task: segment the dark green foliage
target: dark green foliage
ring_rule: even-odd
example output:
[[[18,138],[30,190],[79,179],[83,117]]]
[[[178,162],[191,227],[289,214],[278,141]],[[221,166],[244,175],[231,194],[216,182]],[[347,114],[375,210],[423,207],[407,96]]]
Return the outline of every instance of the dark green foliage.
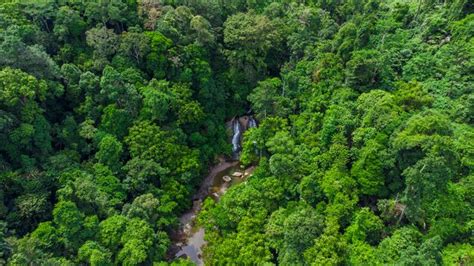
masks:
[[[231,154],[224,122],[249,111],[258,121],[258,127],[247,130],[243,136],[241,164],[257,167],[246,181],[229,189],[219,201],[205,200],[198,221],[206,230],[205,264],[212,265],[469,265],[473,263],[474,158],[473,149],[474,5],[468,0],[438,1],[327,0],[307,1],[190,1],[186,0],[148,1],[142,0],[46,1],[2,1],[0,12],[0,265],[189,265],[189,260],[170,260],[168,252],[180,215],[192,205],[191,199],[205,173],[218,156]]]
[[[226,245],[255,248],[254,263],[268,262],[268,251],[273,255],[271,262],[287,265],[373,265],[384,264],[417,265],[440,265],[442,261],[471,262],[472,258],[468,228],[472,228],[472,196],[465,193],[472,176],[472,154],[465,149],[473,144],[462,144],[471,139],[472,123],[467,121],[472,83],[472,51],[472,33],[466,27],[472,19],[462,10],[466,7],[461,1],[451,6],[439,4],[393,3],[378,1],[316,1],[320,11],[302,5],[273,3],[262,12],[285,33],[283,41],[293,56],[277,76],[268,75],[256,84],[247,97],[260,120],[259,127],[245,134],[241,159],[244,164],[258,163],[257,172],[246,184],[232,190],[218,202],[204,211],[202,220],[208,230],[207,258],[210,265],[224,262],[245,263],[245,257],[239,252],[228,252]],[[280,209],[269,208],[275,200],[269,198],[262,203],[256,194],[250,194],[248,199],[241,199],[247,190],[274,177],[283,185],[284,201],[278,201]],[[245,15],[237,14],[238,22],[228,19],[228,37],[239,30],[242,40],[250,35],[238,26],[246,21]],[[264,224],[267,233],[260,241],[259,231],[252,228],[244,232],[239,225],[248,219]],[[265,206],[259,213],[250,203],[247,213],[229,202],[244,203],[250,201]],[[309,204],[315,211],[298,212],[298,219],[292,219],[297,204]],[[464,247],[457,253],[445,246],[451,243]],[[277,41],[272,41],[272,49],[281,49]],[[314,213],[321,213],[324,219],[312,218]],[[243,237],[253,231],[255,239]]]

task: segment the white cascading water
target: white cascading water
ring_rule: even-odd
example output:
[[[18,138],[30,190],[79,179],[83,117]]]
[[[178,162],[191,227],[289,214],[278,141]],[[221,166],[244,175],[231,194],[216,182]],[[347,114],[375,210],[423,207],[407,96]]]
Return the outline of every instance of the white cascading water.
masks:
[[[256,120],[251,116],[249,117],[248,128],[255,128],[257,127]]]
[[[239,152],[241,150],[241,146],[240,142],[241,138],[241,126],[238,118],[235,118],[233,122],[233,135],[232,140],[233,150],[234,154]]]
[[[256,128],[257,127],[257,123],[255,119],[254,120],[253,116],[249,116],[248,129],[252,128]],[[256,144],[258,144],[255,141],[253,142],[254,146],[255,154],[259,155],[259,151]]]

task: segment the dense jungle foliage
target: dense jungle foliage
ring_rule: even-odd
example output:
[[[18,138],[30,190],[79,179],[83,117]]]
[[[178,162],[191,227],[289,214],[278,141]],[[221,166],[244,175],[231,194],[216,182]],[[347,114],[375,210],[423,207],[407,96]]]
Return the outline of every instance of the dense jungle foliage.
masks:
[[[474,265],[474,81],[474,3],[468,0],[300,0],[103,0],[97,1],[43,0],[39,1],[1,1],[0,14],[0,265],[186,265],[192,262],[166,256],[171,243],[170,234],[177,225],[179,215],[192,206],[192,195],[218,155],[231,154],[225,122],[252,109],[260,125],[245,132],[241,163],[258,166],[251,178],[231,188],[220,201],[206,200],[198,221],[206,228],[205,264],[215,265]]]

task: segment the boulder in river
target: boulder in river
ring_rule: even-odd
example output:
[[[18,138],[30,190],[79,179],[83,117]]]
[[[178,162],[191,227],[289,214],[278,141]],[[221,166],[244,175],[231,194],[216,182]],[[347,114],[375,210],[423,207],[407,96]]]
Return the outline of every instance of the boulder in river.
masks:
[[[226,175],[224,177],[223,175],[223,180],[226,182],[230,182],[232,179],[230,176]]]
[[[183,233],[187,235],[191,232],[192,227],[189,223],[185,225],[183,229]]]
[[[233,173],[232,176],[237,177],[242,177],[243,176],[242,172],[239,172],[237,171]]]

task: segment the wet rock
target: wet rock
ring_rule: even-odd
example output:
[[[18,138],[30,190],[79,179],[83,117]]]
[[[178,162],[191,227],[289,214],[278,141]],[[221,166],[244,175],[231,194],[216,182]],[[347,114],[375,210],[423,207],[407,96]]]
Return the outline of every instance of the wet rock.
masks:
[[[181,254],[179,253],[175,255],[177,256],[175,257],[183,259],[187,259],[189,257],[185,254],[183,253]]]
[[[183,233],[186,237],[190,234],[190,230],[184,229],[183,228]]]
[[[225,182],[229,182],[233,179],[231,177],[226,175],[227,176],[223,176],[223,179]]]
[[[239,172],[237,171],[233,173],[232,176],[237,177],[242,177],[243,176],[242,172]]]
[[[189,223],[185,225],[183,229],[183,233],[187,235],[188,234],[191,232],[192,227]]]

